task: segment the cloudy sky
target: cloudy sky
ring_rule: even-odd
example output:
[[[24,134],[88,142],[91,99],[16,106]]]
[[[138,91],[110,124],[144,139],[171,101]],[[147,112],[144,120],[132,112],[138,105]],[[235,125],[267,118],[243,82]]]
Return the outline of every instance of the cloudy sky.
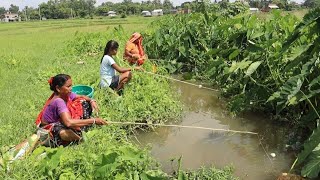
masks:
[[[0,0],[0,7],[4,7],[6,8],[10,7],[10,4],[13,4],[19,6],[20,8],[21,9],[26,6],[37,7],[39,6],[37,5],[43,2],[47,2],[49,0]],[[117,2],[121,2],[124,0],[96,0],[96,5],[100,5],[103,2],[110,1],[115,3]],[[182,3],[189,0],[171,0],[172,3],[173,1],[174,6],[180,5]],[[133,2],[141,2],[141,0],[133,0]]]

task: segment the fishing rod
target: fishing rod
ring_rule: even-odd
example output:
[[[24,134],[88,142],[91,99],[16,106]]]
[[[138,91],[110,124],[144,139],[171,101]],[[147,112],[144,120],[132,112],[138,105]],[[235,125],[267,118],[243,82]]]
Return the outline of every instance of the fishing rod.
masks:
[[[127,122],[111,121],[107,121],[108,124],[121,125],[145,125],[152,126],[169,127],[185,128],[196,129],[206,130],[215,131],[229,132],[234,133],[245,134],[256,135],[259,141],[259,144],[262,148],[266,156],[270,161],[272,164],[273,162],[266,150],[261,140],[262,140],[258,133],[254,132],[246,131],[241,131],[225,129],[221,129],[204,127],[195,126],[177,125],[157,124],[142,123],[134,122]],[[272,155],[275,153],[271,153],[271,155],[273,157],[276,155]]]
[[[200,85],[199,85],[192,83],[180,80],[166,76],[157,74],[152,72],[144,71],[140,71],[140,72],[153,75],[156,76],[164,78],[175,81],[182,83],[184,83],[190,85],[195,86],[199,88],[205,89],[217,92],[219,90],[211,88]]]
[[[196,126],[177,125],[159,124],[140,123],[138,122],[127,122],[111,121],[107,121],[107,124],[112,124],[129,125],[147,125],[152,126],[169,127],[187,128],[194,129],[199,129],[206,130],[217,131],[228,132],[244,134],[250,134],[257,135],[258,133],[247,131],[241,131],[225,129],[220,129],[204,127]]]

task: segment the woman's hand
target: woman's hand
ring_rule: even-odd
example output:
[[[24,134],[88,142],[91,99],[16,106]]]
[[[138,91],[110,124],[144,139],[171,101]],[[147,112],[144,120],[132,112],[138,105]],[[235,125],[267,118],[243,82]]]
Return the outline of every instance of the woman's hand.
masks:
[[[137,59],[141,58],[140,57],[140,55],[138,54],[132,54],[132,58]]]
[[[100,125],[107,125],[108,124],[107,121],[104,120],[100,118],[95,118],[95,124]]]
[[[141,66],[138,66],[134,67],[135,70],[144,71],[144,70]]]
[[[143,61],[144,60],[148,59],[148,56],[146,54],[142,56]]]
[[[95,100],[90,100],[90,103],[92,107],[93,111],[99,112],[99,109],[97,104]]]

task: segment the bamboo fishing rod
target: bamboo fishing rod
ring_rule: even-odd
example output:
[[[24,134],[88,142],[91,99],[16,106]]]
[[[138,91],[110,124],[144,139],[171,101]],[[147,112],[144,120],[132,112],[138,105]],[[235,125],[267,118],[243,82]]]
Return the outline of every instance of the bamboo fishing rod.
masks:
[[[217,90],[212,88],[201,86],[203,85],[199,85],[184,81],[169,77],[162,75],[161,75],[154,73],[146,71],[140,71],[144,73],[153,75],[164,78],[175,81],[183,83],[190,85],[195,86],[199,88],[205,89],[213,91],[219,91]]]
[[[256,135],[259,140],[261,146],[266,156],[267,156],[271,163],[273,163],[273,162],[269,155],[264,147],[263,143],[262,143],[258,133],[254,132],[246,131],[240,131],[224,129],[209,128],[205,127],[194,126],[176,125],[157,124],[140,123],[136,122],[123,122],[111,121],[107,121],[108,124],[112,124],[131,125],[147,125],[151,126],[151,125],[163,127],[172,127],[183,128],[198,129],[205,130],[216,131],[229,132],[234,133],[245,134]]]
[[[130,122],[123,122],[111,121],[107,121],[108,124],[113,124],[130,125],[147,125],[152,126],[169,127],[187,128],[194,129],[199,129],[206,130],[217,131],[228,132],[244,134],[249,134],[258,135],[258,133],[247,131],[240,131],[224,129],[220,129],[204,127],[195,126],[177,125],[159,124],[150,124],[146,123]]]

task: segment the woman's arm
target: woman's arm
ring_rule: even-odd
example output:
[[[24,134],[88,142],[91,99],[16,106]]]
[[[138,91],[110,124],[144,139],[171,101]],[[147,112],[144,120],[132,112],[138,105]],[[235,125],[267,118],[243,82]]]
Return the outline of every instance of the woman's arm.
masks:
[[[132,70],[131,68],[123,68],[119,66],[115,63],[113,64],[112,65],[112,66],[117,72],[122,73],[129,71],[133,71]],[[143,70],[143,68],[139,66],[137,66],[132,69],[139,70]]]
[[[106,125],[107,123],[106,121],[100,118],[94,118],[81,120],[79,119],[72,119],[69,112],[62,112],[60,115],[61,120],[64,125],[69,128],[72,128],[81,127],[94,124],[101,125]]]
[[[129,71],[131,71],[131,68],[125,68],[121,67],[115,63],[111,65],[117,72],[122,73]]]

